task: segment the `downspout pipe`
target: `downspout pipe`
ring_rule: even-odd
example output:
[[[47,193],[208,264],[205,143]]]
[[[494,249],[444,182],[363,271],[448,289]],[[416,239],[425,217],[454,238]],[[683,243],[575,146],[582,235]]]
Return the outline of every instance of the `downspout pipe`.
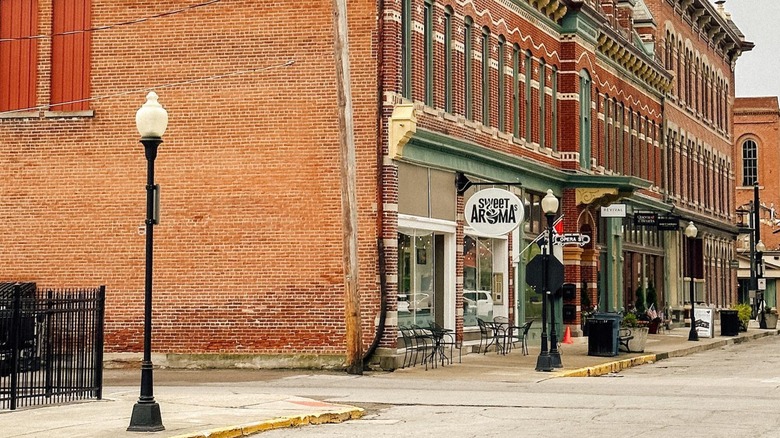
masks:
[[[376,169],[377,185],[377,214],[376,218],[378,263],[378,271],[380,287],[380,302],[379,319],[373,340],[363,357],[364,368],[368,364],[368,360],[375,352],[384,334],[387,314],[387,288],[386,267],[383,238],[384,226],[384,141],[383,116],[384,64],[384,8],[385,4],[384,0],[378,0],[377,41],[377,109],[376,113],[377,135],[376,153],[377,159]]]

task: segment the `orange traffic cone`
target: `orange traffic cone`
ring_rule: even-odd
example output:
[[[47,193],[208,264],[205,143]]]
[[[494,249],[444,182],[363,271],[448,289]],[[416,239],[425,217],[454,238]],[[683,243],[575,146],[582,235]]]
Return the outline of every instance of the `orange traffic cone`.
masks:
[[[562,343],[567,344],[573,344],[574,342],[572,339],[570,327],[568,326],[567,325]]]

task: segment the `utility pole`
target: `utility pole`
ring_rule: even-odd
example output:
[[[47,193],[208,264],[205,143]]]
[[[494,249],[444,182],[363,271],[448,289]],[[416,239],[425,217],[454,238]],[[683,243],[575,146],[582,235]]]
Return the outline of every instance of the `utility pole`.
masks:
[[[356,179],[356,160],[352,98],[350,84],[349,51],[346,0],[334,0],[334,37],[336,69],[341,167],[343,246],[343,263],[345,279],[345,309],[347,372],[351,374],[362,374],[363,370],[362,355],[362,337],[360,307],[360,300],[358,289],[357,218]]]

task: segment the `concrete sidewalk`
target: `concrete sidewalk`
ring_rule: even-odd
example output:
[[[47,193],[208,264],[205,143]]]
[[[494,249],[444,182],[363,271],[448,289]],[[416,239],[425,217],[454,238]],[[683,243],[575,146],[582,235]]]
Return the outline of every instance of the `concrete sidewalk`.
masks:
[[[155,437],[241,437],[265,430],[302,425],[344,421],[362,416],[362,408],[335,404],[283,394],[273,394],[261,385],[240,383],[279,378],[284,372],[222,371],[186,371],[160,370],[156,383],[156,400],[160,403],[165,431],[153,433]],[[506,356],[494,353],[464,355],[461,363],[457,363],[427,370],[422,366],[400,370],[393,373],[371,372],[363,378],[380,377],[384,379],[407,378],[448,381],[461,379],[500,381],[534,382],[557,377],[596,376],[619,371],[636,365],[685,355],[778,334],[778,330],[761,330],[754,328],[736,337],[719,337],[692,342],[687,341],[688,329],[678,328],[659,335],[649,335],[645,353],[623,353],[615,357],[587,356],[587,338],[575,338],[574,343],[561,345],[563,369],[552,372],[538,372],[534,370],[539,348],[531,348],[530,354],[524,357],[518,348]],[[139,387],[134,383],[139,377],[138,370],[106,371],[110,376],[104,390],[104,400],[91,400],[63,405],[19,409],[15,411],[0,411],[0,429],[3,437],[138,437],[138,432],[126,432],[132,407],[138,397]],[[222,378],[228,373],[229,379],[212,382],[218,372]],[[167,373],[178,376],[170,380],[165,379]],[[287,371],[286,375],[294,375],[296,371]]]
[[[294,396],[262,393],[260,388],[204,386],[165,386],[155,398],[162,408],[163,423],[167,430],[153,433],[154,437],[217,437],[222,438],[247,436],[266,430],[311,424],[333,423],[359,418],[364,411],[360,408],[323,402]],[[62,405],[32,408],[0,412],[0,436],[9,437],[139,437],[139,432],[126,432],[134,403],[138,400],[139,387],[115,387],[106,389],[103,400],[90,400]]]

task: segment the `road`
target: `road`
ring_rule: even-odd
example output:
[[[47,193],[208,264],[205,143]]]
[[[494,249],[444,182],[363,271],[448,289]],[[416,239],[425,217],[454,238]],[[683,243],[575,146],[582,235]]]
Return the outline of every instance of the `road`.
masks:
[[[543,373],[531,373],[527,381],[502,381],[494,375],[489,378],[464,381],[439,379],[436,371],[404,370],[393,373],[378,373],[360,377],[337,374],[287,374],[273,376],[255,384],[270,392],[280,392],[363,407],[368,411],[363,419],[339,424],[280,430],[263,433],[261,437],[419,437],[613,437],[780,437],[780,338],[773,336],[754,341],[630,369],[619,374],[596,378],[550,378]]]

